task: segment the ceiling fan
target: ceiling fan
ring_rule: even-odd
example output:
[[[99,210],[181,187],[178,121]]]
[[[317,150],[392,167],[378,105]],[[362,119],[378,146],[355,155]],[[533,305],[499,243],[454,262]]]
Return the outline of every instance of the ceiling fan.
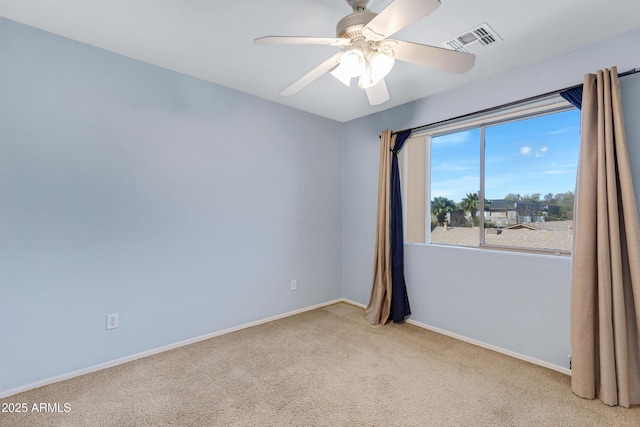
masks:
[[[367,7],[369,0],[346,0],[354,11],[340,20],[336,27],[336,38],[281,36],[266,36],[253,40],[257,44],[306,44],[339,46],[344,50],[332,56],[284,90],[280,95],[287,96],[293,95],[328,72],[349,87],[352,78],[358,78],[358,87],[365,89],[370,105],[379,105],[389,100],[389,94],[383,78],[391,71],[395,60],[408,62],[458,73],[465,73],[475,64],[475,55],[432,46],[387,38],[410,24],[431,13],[440,5],[440,0],[395,0],[379,13],[372,12]]]

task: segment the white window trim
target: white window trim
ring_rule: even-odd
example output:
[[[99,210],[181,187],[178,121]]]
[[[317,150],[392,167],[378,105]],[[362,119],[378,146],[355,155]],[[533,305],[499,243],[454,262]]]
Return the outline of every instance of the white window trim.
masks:
[[[551,96],[513,106],[503,108],[487,113],[480,113],[459,119],[455,119],[443,123],[431,125],[421,128],[413,132],[412,137],[416,136],[427,135],[431,137],[442,136],[448,134],[458,132],[467,129],[474,128],[512,121],[521,120],[525,118],[534,116],[554,113],[566,110],[570,110],[574,108],[570,103],[558,95],[551,95]]]

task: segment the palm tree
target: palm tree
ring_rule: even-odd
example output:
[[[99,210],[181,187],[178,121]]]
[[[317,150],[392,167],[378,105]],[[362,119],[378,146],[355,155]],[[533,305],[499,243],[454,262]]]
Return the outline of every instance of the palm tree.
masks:
[[[454,211],[456,207],[455,202],[445,197],[435,197],[431,203],[431,213],[436,216],[439,225],[443,227],[447,213]]]
[[[478,193],[468,193],[465,198],[462,199],[460,203],[460,207],[465,211],[470,213],[472,219],[471,224],[472,226],[476,224],[476,214],[478,210],[479,206]]]

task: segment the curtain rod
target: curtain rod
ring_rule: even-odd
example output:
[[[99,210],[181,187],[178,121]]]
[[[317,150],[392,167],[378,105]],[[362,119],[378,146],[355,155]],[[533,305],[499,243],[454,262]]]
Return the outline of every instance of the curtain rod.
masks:
[[[524,99],[503,104],[478,111],[462,115],[452,118],[435,122],[425,125],[423,125],[394,132],[397,133],[416,130],[433,126],[455,120],[463,119],[474,115],[487,113],[491,112],[523,103],[533,101],[557,94],[564,91],[580,87],[584,84],[578,84],[549,92]],[[640,72],[639,68],[634,68],[630,70],[619,74],[618,77],[623,77]]]

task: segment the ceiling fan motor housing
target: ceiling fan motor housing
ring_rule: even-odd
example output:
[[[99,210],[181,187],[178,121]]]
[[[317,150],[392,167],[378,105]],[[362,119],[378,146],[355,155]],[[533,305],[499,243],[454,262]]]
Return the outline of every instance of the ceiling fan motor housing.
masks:
[[[372,20],[378,14],[369,10],[363,10],[361,11],[355,12],[346,16],[339,21],[336,27],[336,36],[340,38],[345,38],[352,39],[356,37],[362,37],[362,28]]]
[[[348,4],[351,6],[354,11],[355,12],[367,9],[368,4],[370,0],[347,0]]]

